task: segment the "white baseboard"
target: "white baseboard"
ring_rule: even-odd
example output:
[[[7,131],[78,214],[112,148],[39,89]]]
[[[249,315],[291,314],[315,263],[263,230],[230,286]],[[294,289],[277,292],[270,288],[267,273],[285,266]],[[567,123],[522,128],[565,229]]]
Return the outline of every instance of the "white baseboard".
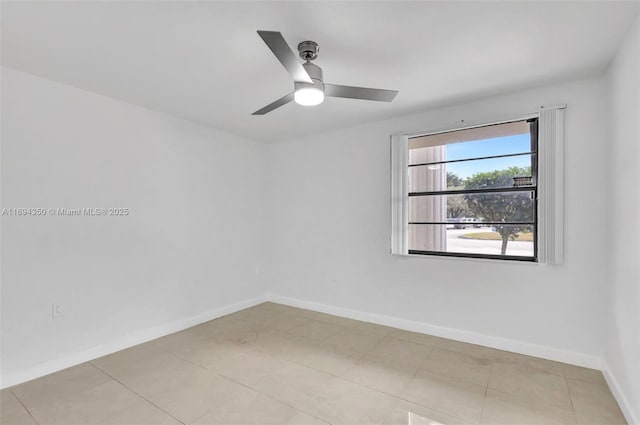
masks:
[[[600,370],[603,366],[600,357],[504,338],[463,330],[445,327],[372,313],[359,311],[271,294],[267,294],[267,299],[272,302],[348,318],[436,336],[513,352],[561,362]]]
[[[0,389],[6,388],[15,385],[73,366],[158,338],[192,327],[197,325],[262,303],[268,300],[266,296],[260,296],[215,309],[193,316],[162,325],[129,334],[113,342],[99,346],[61,358],[49,361],[27,369],[3,374],[0,384]]]
[[[603,359],[602,364],[602,372],[612,393],[619,405],[629,425],[640,425],[640,412],[636,412],[632,407],[633,405],[623,391],[619,383],[612,372],[607,362]]]

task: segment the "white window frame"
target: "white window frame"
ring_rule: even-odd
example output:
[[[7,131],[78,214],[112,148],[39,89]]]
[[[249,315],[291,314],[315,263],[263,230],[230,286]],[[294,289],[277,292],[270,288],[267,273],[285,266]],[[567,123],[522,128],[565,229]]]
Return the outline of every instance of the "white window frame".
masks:
[[[409,256],[408,243],[408,138],[472,128],[534,118],[538,118],[538,226],[537,230],[538,246],[537,262],[543,264],[562,264],[564,257],[564,116],[566,105],[541,106],[537,112],[520,115],[516,115],[503,119],[479,122],[471,124],[467,123],[458,127],[413,133],[398,133],[391,135],[391,251],[393,255]],[[428,255],[414,255],[418,257],[433,258]],[[439,257],[441,258],[465,258],[457,257]]]

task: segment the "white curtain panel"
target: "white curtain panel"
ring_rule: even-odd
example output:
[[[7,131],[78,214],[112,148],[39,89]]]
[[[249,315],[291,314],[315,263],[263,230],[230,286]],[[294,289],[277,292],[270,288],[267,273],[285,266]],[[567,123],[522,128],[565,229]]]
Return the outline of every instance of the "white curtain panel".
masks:
[[[403,134],[391,135],[391,216],[392,220],[391,227],[391,253],[397,255],[408,255],[408,196],[408,137]]]
[[[557,107],[553,108],[541,108],[538,124],[539,128],[538,153],[539,162],[538,171],[538,189],[539,193],[538,208],[538,262],[548,264],[562,264],[564,257],[564,132],[564,107]]]

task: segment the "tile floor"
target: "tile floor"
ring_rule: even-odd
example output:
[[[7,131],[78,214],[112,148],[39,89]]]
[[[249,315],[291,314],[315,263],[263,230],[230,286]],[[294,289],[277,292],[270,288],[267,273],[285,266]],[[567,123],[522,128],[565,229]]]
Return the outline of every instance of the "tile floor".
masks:
[[[1,391],[0,422],[7,425],[30,424],[315,424],[393,424],[416,425],[459,424],[624,424],[625,420],[600,372],[545,360],[270,303],[266,303],[78,366]]]

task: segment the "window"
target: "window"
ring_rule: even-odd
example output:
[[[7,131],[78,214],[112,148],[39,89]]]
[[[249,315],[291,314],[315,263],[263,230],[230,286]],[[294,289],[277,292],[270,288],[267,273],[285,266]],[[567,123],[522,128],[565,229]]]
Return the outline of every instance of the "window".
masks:
[[[537,198],[537,118],[532,119],[408,138],[408,204],[409,209],[408,232],[408,254],[454,255],[536,260]]]
[[[446,131],[414,135],[401,135],[392,137],[392,253],[406,255],[427,255],[501,259],[551,263],[560,263],[562,259],[562,109],[556,108],[515,120]]]

